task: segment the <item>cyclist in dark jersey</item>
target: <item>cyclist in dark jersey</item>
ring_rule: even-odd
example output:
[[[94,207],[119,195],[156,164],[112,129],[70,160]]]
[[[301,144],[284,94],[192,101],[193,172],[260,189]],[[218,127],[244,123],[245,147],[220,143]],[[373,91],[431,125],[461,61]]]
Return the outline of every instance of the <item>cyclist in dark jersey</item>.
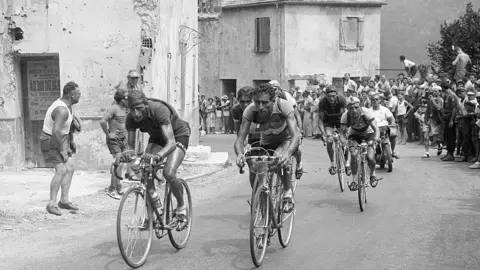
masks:
[[[332,137],[334,128],[340,129],[340,122],[342,115],[346,110],[346,99],[342,96],[338,95],[334,86],[333,85],[329,85],[326,90],[326,96],[320,100],[319,105],[319,121],[318,125],[324,141],[326,141],[327,145],[327,152],[331,161],[331,165],[329,171],[332,175],[336,173],[335,164],[333,158],[334,151],[333,150],[333,141]],[[346,170],[349,170],[350,165],[345,163]]]
[[[178,229],[184,229],[188,223],[183,197],[183,187],[176,177],[178,168],[182,164],[188,145],[191,132],[188,122],[180,119],[177,113],[172,106],[165,102],[160,100],[147,98],[143,92],[135,90],[130,93],[128,97],[128,102],[130,109],[126,119],[126,127],[128,134],[128,144],[127,149],[131,150],[135,148],[135,141],[136,131],[138,128],[142,132],[148,133],[150,137],[145,151],[149,154],[151,158],[157,161],[166,159],[166,163],[163,171],[163,175],[166,181],[170,184],[173,193],[177,201],[177,208],[175,212],[180,223]],[[126,152],[122,156],[122,160],[128,162],[131,158],[130,153]],[[155,189],[154,181],[147,181],[147,190]]]
[[[253,97],[253,88],[249,86],[245,86],[238,90],[237,95],[237,99],[239,103],[232,107],[232,115],[236,131],[238,136],[243,117],[243,113],[246,107],[252,103]],[[260,140],[260,131],[256,130],[255,126],[252,126],[248,135],[248,144],[252,145],[257,144]]]

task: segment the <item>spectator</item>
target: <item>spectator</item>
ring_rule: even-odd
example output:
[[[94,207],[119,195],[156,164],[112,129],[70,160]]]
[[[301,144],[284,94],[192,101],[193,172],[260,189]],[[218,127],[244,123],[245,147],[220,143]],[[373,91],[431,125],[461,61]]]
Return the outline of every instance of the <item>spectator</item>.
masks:
[[[447,161],[454,161],[454,155],[456,139],[456,132],[455,117],[459,107],[457,98],[455,94],[451,89],[450,83],[448,81],[444,81],[441,86],[445,96],[445,100],[443,108],[443,112],[444,116],[443,122],[445,123],[444,128],[444,138],[447,148],[447,154],[440,160]]]
[[[475,156],[476,160],[476,162],[468,168],[473,169],[480,169],[480,92],[477,92],[476,96],[477,106],[475,110],[476,118],[475,124],[474,125],[472,129],[472,137],[476,154]]]
[[[216,106],[212,97],[208,99],[208,104],[206,108],[207,116],[206,120],[206,124],[208,128],[208,132],[211,134],[215,134],[216,114]]]
[[[408,77],[412,78],[416,75],[417,71],[417,69],[416,65],[413,61],[407,60],[405,56],[403,55],[400,56],[400,61],[403,65],[406,71]]]
[[[402,94],[398,94],[397,117],[396,115],[397,122],[399,126],[399,134],[400,140],[399,144],[401,145],[401,144],[405,145],[406,144],[407,136],[407,125],[408,121],[407,114],[408,116],[413,108],[413,106],[405,100],[403,95]]]
[[[463,51],[459,46],[456,46],[457,57],[456,58],[452,63],[455,67],[456,66],[455,70],[454,81],[456,82],[460,81],[464,79],[466,74],[466,69],[467,65],[472,63],[470,57],[465,53]]]
[[[215,96],[214,99],[215,99],[216,115],[216,130],[220,131],[221,132],[223,128],[223,112],[221,99],[217,96]]]

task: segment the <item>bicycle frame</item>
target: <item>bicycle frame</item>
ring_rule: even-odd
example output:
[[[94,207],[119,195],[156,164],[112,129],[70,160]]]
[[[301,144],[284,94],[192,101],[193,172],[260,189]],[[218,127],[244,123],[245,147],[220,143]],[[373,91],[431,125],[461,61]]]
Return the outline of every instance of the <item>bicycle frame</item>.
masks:
[[[367,156],[368,144],[364,141],[359,145],[350,145],[349,148],[354,151],[358,152],[356,156],[357,162],[357,176],[359,173],[358,169],[362,170],[361,171],[364,175],[364,177],[367,173],[368,166],[366,156]]]

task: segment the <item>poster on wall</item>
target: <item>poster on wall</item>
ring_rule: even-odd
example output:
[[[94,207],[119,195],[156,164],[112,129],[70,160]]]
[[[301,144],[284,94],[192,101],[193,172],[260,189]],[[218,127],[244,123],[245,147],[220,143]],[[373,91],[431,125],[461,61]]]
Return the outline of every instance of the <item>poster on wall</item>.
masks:
[[[52,102],[60,97],[60,86],[59,67],[58,60],[47,60],[43,61],[28,61],[27,65],[28,100],[30,121],[44,120],[48,108],[52,103]]]

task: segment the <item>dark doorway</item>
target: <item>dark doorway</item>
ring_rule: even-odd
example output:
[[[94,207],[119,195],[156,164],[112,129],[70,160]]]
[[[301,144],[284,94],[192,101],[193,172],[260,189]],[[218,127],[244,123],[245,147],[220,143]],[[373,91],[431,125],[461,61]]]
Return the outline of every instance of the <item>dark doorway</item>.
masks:
[[[253,80],[254,87],[257,87],[261,84],[265,83],[269,83],[271,81],[269,80]]]
[[[28,167],[53,167],[53,164],[45,164],[40,146],[40,136],[42,132],[43,124],[47,109],[53,102],[61,96],[59,65],[59,59],[58,55],[52,55],[50,56],[42,56],[38,57],[28,56],[20,56],[20,68],[22,83],[22,97],[25,135],[25,153],[26,163]]]
[[[227,95],[228,97],[230,93],[234,93],[235,96],[236,94],[236,88],[237,90],[236,80],[234,79],[225,79],[223,80],[222,81],[222,95]]]

